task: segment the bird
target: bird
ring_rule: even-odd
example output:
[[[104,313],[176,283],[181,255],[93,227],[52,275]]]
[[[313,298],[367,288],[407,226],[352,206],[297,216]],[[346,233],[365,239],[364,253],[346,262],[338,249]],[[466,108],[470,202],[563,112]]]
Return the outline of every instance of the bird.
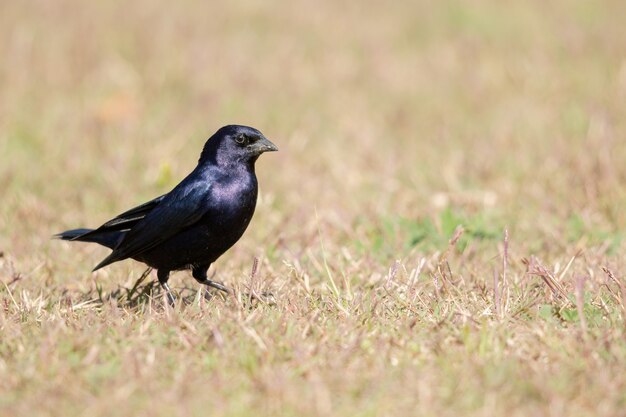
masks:
[[[172,271],[191,270],[192,277],[200,284],[228,292],[225,286],[206,277],[209,267],[239,240],[249,225],[255,210],[258,193],[258,183],[255,170],[255,163],[261,154],[279,149],[257,129],[241,125],[228,125],[221,128],[207,140],[202,150],[196,168],[169,192],[122,213],[95,229],[80,228],[65,231],[52,236],[60,240],[97,243],[113,251],[92,270],[98,270],[113,263],[128,259],[139,261],[156,270],[158,282],[165,292],[169,304],[174,305],[175,298],[167,282]]]

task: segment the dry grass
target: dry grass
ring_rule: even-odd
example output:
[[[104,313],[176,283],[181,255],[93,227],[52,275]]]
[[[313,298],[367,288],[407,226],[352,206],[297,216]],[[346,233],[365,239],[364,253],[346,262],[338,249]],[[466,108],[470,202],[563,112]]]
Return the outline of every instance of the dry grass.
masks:
[[[307,415],[542,416],[623,415],[626,404],[626,213],[626,41],[624,1],[472,2],[436,1],[383,3],[299,2],[277,5],[255,0],[208,6],[200,2],[162,5],[142,0],[134,2],[4,1],[0,11],[0,415]],[[202,300],[188,274],[176,274],[171,281],[188,299],[174,310],[166,309],[147,279],[132,290],[143,268],[128,261],[91,276],[90,270],[107,252],[100,248],[48,241],[51,234],[68,227],[96,225],[122,210],[168,190],[193,166],[203,142],[216,128],[231,121],[257,126],[282,149],[261,159],[258,166],[262,191],[255,218],[243,240],[216,264],[217,277],[240,291],[239,297]],[[272,291],[275,302],[247,302],[243,293]]]

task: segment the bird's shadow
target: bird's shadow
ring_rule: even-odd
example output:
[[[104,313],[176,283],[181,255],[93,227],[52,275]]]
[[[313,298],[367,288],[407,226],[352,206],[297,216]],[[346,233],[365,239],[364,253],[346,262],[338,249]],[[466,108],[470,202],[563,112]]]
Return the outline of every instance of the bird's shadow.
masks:
[[[165,306],[167,302],[163,289],[156,280],[147,280],[152,270],[148,268],[135,282],[130,288],[121,286],[107,294],[100,285],[96,284],[96,297],[92,290],[80,297],[83,301],[73,307],[84,306],[98,307],[107,304],[113,304],[121,308],[133,310],[139,310],[147,306]],[[208,301],[221,300],[225,301],[231,296],[241,306],[252,308],[260,304],[275,305],[274,295],[270,293],[264,293],[260,295],[253,293],[234,292],[231,290],[227,293],[204,287],[180,287],[175,290],[175,305],[188,306],[196,304],[202,299]]]
[[[93,292],[87,295],[95,305],[114,304],[121,308],[134,309],[139,309],[150,304],[155,305],[163,305],[166,303],[163,289],[156,280],[148,280],[151,270],[147,269],[135,282],[130,288],[121,286],[111,292],[105,293],[100,285],[96,285],[96,289],[97,295],[94,300]],[[185,306],[195,304],[204,292],[204,298],[209,300],[217,296],[203,288],[182,287],[177,289],[176,294],[176,303]]]

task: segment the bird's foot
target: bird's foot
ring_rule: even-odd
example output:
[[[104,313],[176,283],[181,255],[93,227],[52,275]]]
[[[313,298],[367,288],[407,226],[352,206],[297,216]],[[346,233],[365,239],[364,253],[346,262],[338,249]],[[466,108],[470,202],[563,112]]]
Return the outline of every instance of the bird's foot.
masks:
[[[272,305],[275,305],[275,298],[272,292],[265,292],[258,294],[255,292],[251,292],[249,293],[241,294],[244,300],[248,300],[248,302],[260,301],[260,302]],[[212,281],[208,279],[200,283],[206,286],[204,294],[205,299],[211,300],[214,294],[210,291],[208,287],[211,287],[219,290],[227,294],[233,294],[233,291],[219,282]]]
[[[167,302],[170,307],[174,308],[176,303],[176,299],[174,295],[172,293],[168,292],[167,291],[166,296]]]
[[[173,293],[171,289],[167,283],[161,283],[161,285],[164,291],[167,302],[170,307],[174,307],[175,306],[176,298]]]
[[[201,283],[202,284],[208,286],[206,287],[211,287],[219,290],[228,294],[232,291],[222,284],[218,282],[209,280],[207,278],[207,280]]]

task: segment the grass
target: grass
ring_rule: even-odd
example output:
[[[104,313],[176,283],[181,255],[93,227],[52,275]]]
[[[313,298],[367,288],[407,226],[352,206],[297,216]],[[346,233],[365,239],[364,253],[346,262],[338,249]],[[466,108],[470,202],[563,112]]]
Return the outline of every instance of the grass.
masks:
[[[210,6],[193,0],[166,7],[149,2],[3,2],[0,6],[0,287],[0,415],[208,415],[364,416],[623,415],[626,399],[626,214],[626,105],[624,2],[551,1],[398,2],[392,3],[295,2],[278,5],[252,0]],[[258,126],[280,149],[257,163],[261,192],[255,218],[243,239],[215,264],[216,278],[235,288],[237,296],[203,299],[190,275],[178,272],[170,282],[185,300],[174,309],[165,308],[153,274],[138,282],[145,268],[126,261],[92,275],[89,271],[108,252],[102,248],[48,240],[53,233],[75,226],[96,226],[121,211],[169,190],[193,167],[205,138],[226,122]],[[273,299],[250,302],[246,294],[272,292]]]

